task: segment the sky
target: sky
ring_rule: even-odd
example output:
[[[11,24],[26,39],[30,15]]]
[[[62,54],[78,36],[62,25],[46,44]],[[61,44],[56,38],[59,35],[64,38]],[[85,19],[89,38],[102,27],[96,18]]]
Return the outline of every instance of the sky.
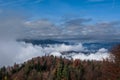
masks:
[[[120,18],[119,20],[120,14],[120,1],[118,0],[0,0],[0,18],[1,16],[0,22],[1,34],[4,34],[4,36],[9,36],[11,33],[11,36],[17,36],[17,38],[27,38],[42,39],[46,38],[61,39],[92,39],[92,40],[96,39],[107,40],[105,39],[114,40],[120,39]]]
[[[0,0],[0,67],[4,65],[10,65],[16,62],[23,62],[34,57],[44,55],[44,52],[53,50],[53,53],[50,53],[56,55],[61,55],[60,52],[67,49],[70,50],[72,49],[77,50],[84,48],[80,45],[74,46],[64,45],[50,46],[46,48],[43,48],[40,46],[24,43],[20,43],[15,40],[20,39],[65,39],[70,40],[68,39],[87,40],[103,40],[107,42],[110,41],[116,41],[120,40],[120,0]],[[100,59],[107,56],[109,54],[101,54],[101,52],[107,53],[105,48],[98,50],[97,54],[91,54],[88,56],[81,54],[76,55],[74,58],[91,59]]]

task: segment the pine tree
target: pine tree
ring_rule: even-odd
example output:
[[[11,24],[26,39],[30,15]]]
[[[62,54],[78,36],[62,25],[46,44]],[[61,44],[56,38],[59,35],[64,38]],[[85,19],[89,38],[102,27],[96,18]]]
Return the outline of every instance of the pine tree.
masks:
[[[65,65],[63,69],[63,73],[62,71],[63,75],[64,78],[65,76],[65,80],[70,80],[70,77],[68,65]]]

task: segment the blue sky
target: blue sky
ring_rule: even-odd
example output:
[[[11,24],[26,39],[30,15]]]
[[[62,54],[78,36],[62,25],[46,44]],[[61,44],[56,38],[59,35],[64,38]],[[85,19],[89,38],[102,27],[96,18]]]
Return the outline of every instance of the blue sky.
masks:
[[[105,21],[108,20],[106,21],[118,20],[120,16],[119,13],[120,15],[120,1],[118,0],[1,0],[0,3],[0,5],[1,9],[18,10],[24,10],[30,14],[31,14],[34,19],[44,18],[48,18],[52,19],[57,20],[60,18],[63,18],[65,16],[72,17],[76,16],[77,17],[82,17],[93,18],[95,20],[101,20]]]
[[[100,35],[99,36],[104,39],[106,37],[115,36],[112,38],[117,38],[117,40],[120,36],[119,37],[120,32],[119,31],[120,27],[119,23],[120,19],[119,20],[120,14],[120,0],[0,0],[0,15],[2,16],[6,16],[7,14],[7,17],[2,17],[9,22],[10,22],[12,17],[17,17],[21,20],[22,17],[24,22],[24,25],[21,26],[32,26],[28,28],[29,32],[27,34],[23,34],[28,36],[31,35],[38,37],[38,36],[53,37],[57,37],[55,36],[62,38],[68,37],[69,38],[74,38],[79,36],[79,38],[99,38],[96,36]],[[23,18],[23,15],[27,17],[28,18]],[[12,23],[10,24],[14,25],[15,24],[16,26],[16,23]],[[55,30],[52,32],[50,32],[50,30]],[[26,27],[23,28],[26,30]],[[14,22],[14,18],[13,21]],[[20,21],[19,22],[16,22],[19,23]]]

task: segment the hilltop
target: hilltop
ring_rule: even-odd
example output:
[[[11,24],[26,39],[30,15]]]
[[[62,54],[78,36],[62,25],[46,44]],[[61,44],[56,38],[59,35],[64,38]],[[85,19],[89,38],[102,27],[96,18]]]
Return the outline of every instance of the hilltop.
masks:
[[[2,67],[0,70],[0,80],[119,80],[120,78],[120,59],[120,46],[117,46],[111,50],[111,55],[114,55],[114,60],[112,60],[113,56],[111,56],[111,59],[100,61],[94,61],[96,60],[91,61],[87,60],[88,61],[82,61],[77,59],[75,60],[70,60],[60,57],[49,56],[37,57],[33,58],[30,60],[21,64],[16,64],[15,62],[14,66],[8,67]]]

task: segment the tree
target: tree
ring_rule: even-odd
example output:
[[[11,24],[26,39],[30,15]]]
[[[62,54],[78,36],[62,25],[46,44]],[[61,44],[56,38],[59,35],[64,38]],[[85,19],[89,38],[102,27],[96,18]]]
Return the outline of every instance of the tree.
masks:
[[[2,72],[0,68],[0,80],[2,80]]]
[[[65,80],[70,80],[70,77],[68,65],[65,65],[63,69],[63,73],[62,71],[63,75],[64,78],[65,76]]]
[[[111,53],[110,60],[107,60],[104,65],[105,65],[104,68],[103,73],[105,76],[105,78],[103,79],[110,80],[120,80],[120,45],[119,45],[115,47],[111,50]]]
[[[62,59],[62,57],[60,57],[60,61],[58,65],[57,72],[57,80],[60,80],[62,76],[63,66],[64,68],[64,63]]]

